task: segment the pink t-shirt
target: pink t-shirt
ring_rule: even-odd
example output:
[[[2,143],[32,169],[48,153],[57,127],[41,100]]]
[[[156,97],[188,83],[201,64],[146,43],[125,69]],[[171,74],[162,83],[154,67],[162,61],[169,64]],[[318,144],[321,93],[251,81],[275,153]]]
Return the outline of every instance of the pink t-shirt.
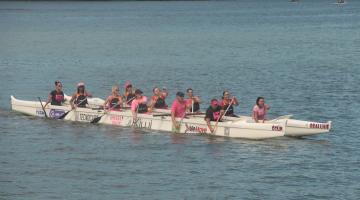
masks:
[[[174,100],[173,104],[172,102],[171,113],[175,113],[175,117],[180,118],[184,117],[185,115],[186,107],[186,103],[185,101],[181,103],[177,100]]]
[[[142,98],[140,99],[134,99],[131,103],[131,110],[135,112],[136,111],[139,104],[146,104],[147,100],[147,97],[146,96],[142,96]]]
[[[257,105],[256,104],[253,108],[253,117],[254,119],[256,113],[257,115],[257,119],[260,120],[264,120],[266,117],[266,110],[268,107],[267,105],[263,105],[265,106],[261,108]]]

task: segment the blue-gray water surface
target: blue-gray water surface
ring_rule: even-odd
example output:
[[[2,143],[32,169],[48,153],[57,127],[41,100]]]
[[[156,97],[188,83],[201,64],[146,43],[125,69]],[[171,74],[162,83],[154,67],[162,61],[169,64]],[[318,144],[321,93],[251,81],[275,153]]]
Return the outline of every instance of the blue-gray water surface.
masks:
[[[246,0],[242,1],[146,2],[0,2],[0,199],[246,199],[360,199],[360,143],[359,134],[360,118],[360,2],[354,0],[342,5],[334,4],[335,0],[301,0],[297,3],[281,0],[272,1]],[[292,113],[296,119],[323,121],[333,120],[332,133],[303,138],[282,138],[258,141],[190,135],[179,135],[163,132],[148,132],[126,128],[45,120],[21,115],[10,110],[10,94],[22,99],[35,100],[38,95],[45,99],[55,80],[62,80],[66,94],[74,93],[77,81],[85,81],[88,90],[96,96],[104,98],[109,94],[113,84],[123,85],[128,79],[149,96],[154,86],[167,87],[170,92],[169,103],[173,100],[175,92],[190,87],[204,100],[203,109],[211,98],[220,98],[223,90],[227,89],[241,101],[236,110],[238,114],[249,115],[256,97],[263,95],[271,106],[269,118]]]

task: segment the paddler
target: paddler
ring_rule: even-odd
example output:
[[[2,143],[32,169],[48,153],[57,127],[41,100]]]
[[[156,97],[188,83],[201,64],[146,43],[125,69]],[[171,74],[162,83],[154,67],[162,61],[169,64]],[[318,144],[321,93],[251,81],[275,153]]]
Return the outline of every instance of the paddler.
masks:
[[[220,106],[221,106],[223,110],[227,110],[227,113],[226,111],[225,116],[236,117],[238,117],[234,114],[234,110],[233,106],[238,106],[239,104],[239,102],[235,96],[232,96],[230,99],[230,92],[227,90],[226,89],[223,93],[222,101],[220,102]]]
[[[200,106],[201,100],[198,96],[194,96],[193,94],[193,90],[192,88],[188,88],[187,91],[188,99],[186,99],[187,108],[188,107],[190,112],[200,112]]]
[[[88,97],[92,97],[92,94],[86,91],[85,88],[85,84],[82,82],[81,82],[77,84],[77,92],[73,94],[71,99],[70,102],[72,109],[76,108],[75,107],[75,106],[80,107],[86,107],[87,103],[88,105],[87,98]]]
[[[216,99],[212,99],[209,107],[206,111],[205,118],[206,123],[207,121],[207,125],[211,133],[215,132],[214,131],[214,128],[212,127],[210,122],[213,121],[220,121],[223,114],[224,114],[224,110],[223,109],[219,104],[218,100]]]
[[[46,107],[50,102],[52,106],[53,105],[61,106],[64,101],[65,101],[64,96],[64,94],[62,90],[62,83],[59,81],[55,81],[55,90],[51,91],[48,97],[48,99],[45,105],[43,106]]]
[[[148,111],[147,104],[147,97],[145,96],[143,96],[143,92],[139,89],[138,88],[135,92],[135,98],[131,103],[131,109],[133,117],[133,122],[135,122],[137,118],[137,113],[146,113]]]
[[[153,90],[153,94],[149,108],[151,111],[155,108],[160,109],[164,109],[168,108],[168,106],[165,101],[166,97],[168,96],[168,92],[166,88],[163,88],[163,89],[161,92],[159,87],[154,87]]]
[[[261,122],[264,123],[266,119],[266,113],[270,108],[270,106],[266,104],[265,103],[264,97],[258,97],[256,101],[256,106],[255,104],[253,108],[253,112],[252,116],[255,122],[257,123]]]
[[[171,115],[173,126],[174,129],[175,127],[175,130],[179,130],[181,124],[176,121],[176,118],[181,118],[181,119],[185,118],[186,112],[186,103],[184,99],[184,93],[182,92],[177,92],[176,95],[176,99],[173,101],[171,109]]]
[[[109,109],[112,110],[120,111],[121,110],[122,102],[122,98],[119,93],[119,86],[115,85],[113,86],[112,87],[112,92],[110,96],[108,97],[107,98],[104,104],[104,107]]]
[[[123,97],[124,103],[125,101],[126,106],[131,106],[131,103],[134,98],[135,98],[135,94],[133,90],[133,88],[131,82],[127,81],[124,86],[125,90]]]

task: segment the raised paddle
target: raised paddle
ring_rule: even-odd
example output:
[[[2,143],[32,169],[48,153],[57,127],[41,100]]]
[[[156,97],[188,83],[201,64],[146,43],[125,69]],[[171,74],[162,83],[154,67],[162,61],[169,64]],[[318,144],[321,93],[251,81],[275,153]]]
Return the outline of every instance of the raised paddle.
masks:
[[[70,110],[66,112],[59,117],[57,118],[60,119],[64,119],[68,113],[74,110],[75,108],[75,107]],[[77,106],[86,100],[88,98],[86,98],[84,99],[77,104],[75,105]]]
[[[43,105],[40,97],[38,97],[38,99],[40,103],[46,119],[47,118],[48,118],[47,114]]]

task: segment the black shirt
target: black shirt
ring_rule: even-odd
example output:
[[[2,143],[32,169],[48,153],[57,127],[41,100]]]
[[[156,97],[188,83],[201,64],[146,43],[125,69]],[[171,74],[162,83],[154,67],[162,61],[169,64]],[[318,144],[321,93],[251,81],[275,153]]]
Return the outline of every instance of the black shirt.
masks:
[[[74,102],[78,107],[86,107],[86,104],[88,104],[87,99],[87,95],[83,94],[77,94],[77,96]]]
[[[222,110],[220,106],[218,106],[214,109],[213,110],[212,106],[211,106],[206,110],[205,121],[207,118],[211,120],[209,121],[217,121],[217,120],[220,116],[220,110]]]
[[[62,102],[64,102],[64,93],[62,91],[58,92],[55,90],[54,90],[50,93],[51,97],[51,105],[56,105],[61,106]]]
[[[194,102],[193,105],[193,111],[191,106],[190,108],[191,113],[192,112],[196,112],[200,110],[200,104],[198,102]]]

